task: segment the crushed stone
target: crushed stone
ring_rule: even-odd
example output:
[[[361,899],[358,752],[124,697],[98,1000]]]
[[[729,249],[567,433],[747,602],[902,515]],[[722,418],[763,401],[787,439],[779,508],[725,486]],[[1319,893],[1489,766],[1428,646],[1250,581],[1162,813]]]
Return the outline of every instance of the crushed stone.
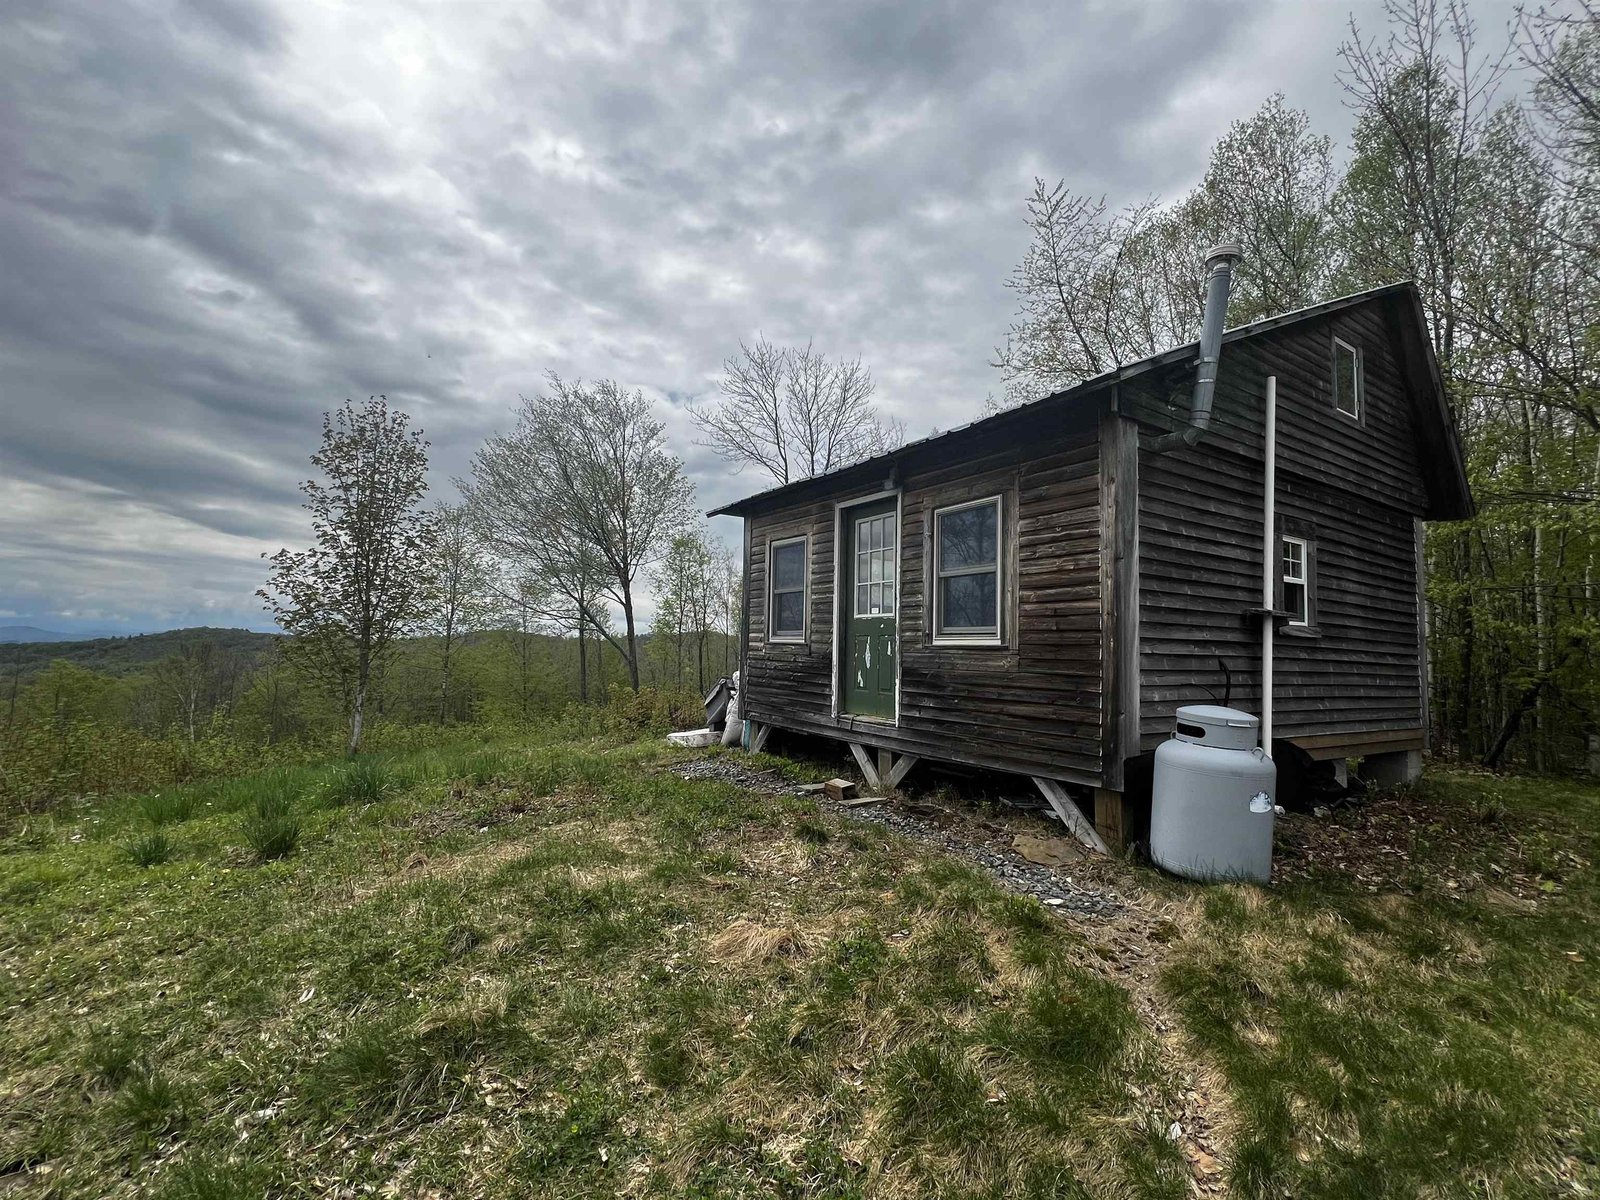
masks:
[[[938,848],[980,866],[1006,891],[1040,900],[1051,911],[1065,917],[1106,919],[1124,914],[1128,905],[1110,888],[1060,869],[1030,862],[1007,845],[997,845],[990,839],[976,835],[987,831],[956,819],[947,823],[932,819],[938,814],[921,805],[918,812],[889,800],[870,806],[850,807],[821,793],[804,791],[802,785],[786,778],[778,769],[752,770],[727,755],[690,759],[671,768],[680,778],[723,781],[765,795],[808,795],[824,810],[855,821],[877,825],[914,840]]]

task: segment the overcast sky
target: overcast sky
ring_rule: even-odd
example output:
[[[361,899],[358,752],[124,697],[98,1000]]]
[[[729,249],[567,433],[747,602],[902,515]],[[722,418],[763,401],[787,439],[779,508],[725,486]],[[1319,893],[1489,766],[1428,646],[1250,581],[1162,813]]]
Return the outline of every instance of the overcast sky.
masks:
[[[474,2],[330,4],[311,0],[192,0],[188,3],[6,0],[0,21],[0,624],[144,630],[196,624],[268,626],[252,593],[264,576],[259,554],[306,540],[297,491],[325,409],[379,391],[411,413],[431,439],[437,495],[545,372],[614,378],[655,398],[708,507],[766,483],[733,475],[695,445],[682,405],[713,388],[724,356],[755,333],[864,359],[912,437],[972,419],[999,380],[988,363],[1014,309],[1003,281],[1026,247],[1021,205],[1036,174],[1120,200],[1179,193],[1199,178],[1211,141],[1278,89],[1342,143],[1350,127],[1334,72],[1350,3],[1226,2],[992,4]],[[1508,7],[1479,2],[1479,23],[1497,39]],[[1356,19],[1377,30],[1377,5],[1361,2]]]

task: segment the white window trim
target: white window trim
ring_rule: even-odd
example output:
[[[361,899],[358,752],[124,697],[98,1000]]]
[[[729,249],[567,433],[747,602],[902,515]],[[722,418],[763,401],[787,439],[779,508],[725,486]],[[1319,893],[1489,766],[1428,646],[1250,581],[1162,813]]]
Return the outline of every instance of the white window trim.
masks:
[[[1302,585],[1304,601],[1305,619],[1291,617],[1288,622],[1289,626],[1305,628],[1310,626],[1311,607],[1310,560],[1311,548],[1308,539],[1283,534],[1280,539],[1279,562],[1280,584],[1284,593],[1284,601],[1287,606],[1287,585],[1292,583]],[[1290,579],[1283,569],[1283,545],[1292,543],[1300,547],[1300,578]]]
[[[1338,383],[1338,352],[1339,348],[1349,351],[1355,362],[1355,412],[1351,413],[1340,406],[1337,395],[1335,395],[1335,412],[1358,423],[1362,422],[1365,399],[1363,356],[1359,348],[1335,336],[1334,343],[1333,383],[1336,390]]]
[[[974,646],[996,646],[1005,644],[1004,509],[1004,494],[997,494],[935,509],[932,516],[933,545],[931,559],[933,630],[932,644],[937,645]],[[993,571],[995,578],[995,632],[979,631],[968,633],[942,630],[942,615],[939,610],[942,598],[942,579],[948,575],[940,569],[939,523],[943,515],[989,504],[995,505],[996,553]],[[988,573],[990,568],[963,569],[949,572],[948,576]]]
[[[868,516],[852,518],[850,549],[852,565],[851,580],[852,584],[851,611],[855,619],[898,619],[899,517],[897,509],[894,513],[880,512]],[[893,543],[868,552],[869,554],[886,552],[886,574],[894,577],[875,582],[885,587],[892,599],[888,610],[875,613],[861,611],[857,602],[863,581],[859,579],[859,530],[861,525],[882,520],[890,515],[895,519]],[[869,590],[874,582],[869,579],[866,583]]]
[[[767,618],[766,641],[770,644],[807,644],[809,640],[810,602],[810,577],[809,540],[807,534],[779,539],[769,539],[767,550]],[[775,586],[776,573],[774,563],[774,554],[777,549],[794,544],[802,545],[803,565],[801,586],[802,604],[802,624],[799,633],[775,634],[773,620],[778,592]],[[784,592],[791,592],[793,588],[785,588]]]

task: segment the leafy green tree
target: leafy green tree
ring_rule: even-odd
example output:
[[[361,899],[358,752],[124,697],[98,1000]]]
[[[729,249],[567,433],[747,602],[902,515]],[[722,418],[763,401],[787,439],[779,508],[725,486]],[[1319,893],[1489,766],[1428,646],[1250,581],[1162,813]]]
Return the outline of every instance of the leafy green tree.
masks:
[[[349,403],[324,417],[322,445],[310,459],[325,477],[301,484],[316,542],[303,551],[281,550],[271,556],[271,579],[258,593],[287,635],[290,655],[317,677],[338,689],[345,702],[349,723],[348,752],[354,754],[360,749],[369,690],[401,637],[414,631],[428,612],[430,567],[435,521],[420,507],[426,491],[427,445],[420,430],[411,430],[408,416],[379,395],[358,408]]]

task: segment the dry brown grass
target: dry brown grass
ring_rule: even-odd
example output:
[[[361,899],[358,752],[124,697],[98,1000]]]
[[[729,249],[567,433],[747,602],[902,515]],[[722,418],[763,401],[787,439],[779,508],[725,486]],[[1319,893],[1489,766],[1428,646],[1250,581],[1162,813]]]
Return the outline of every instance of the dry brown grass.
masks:
[[[803,958],[808,952],[807,938],[793,926],[768,926],[740,917],[709,941],[709,954],[717,961],[750,965],[778,960],[791,961]]]

